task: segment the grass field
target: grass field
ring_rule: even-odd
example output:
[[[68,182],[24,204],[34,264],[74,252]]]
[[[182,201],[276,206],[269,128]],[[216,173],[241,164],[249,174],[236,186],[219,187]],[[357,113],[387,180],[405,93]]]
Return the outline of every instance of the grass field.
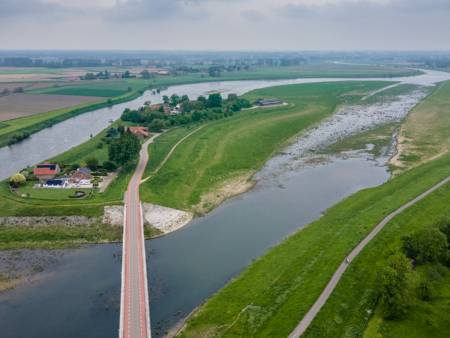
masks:
[[[253,263],[234,280],[207,301],[189,321],[180,337],[286,337],[297,324],[319,295],[336,269],[351,249],[386,215],[448,175],[450,171],[450,156],[446,156],[407,172],[378,187],[360,191],[326,211],[321,218],[290,237]],[[362,335],[369,317],[368,310],[373,310],[375,303],[374,281],[377,263],[388,255],[392,247],[396,249],[403,235],[420,227],[428,225],[444,217],[450,217],[450,210],[447,202],[450,197],[450,186],[446,185],[390,223],[350,266],[331,298],[307,332],[305,337],[353,337]]]
[[[258,97],[276,97],[289,102],[290,106],[242,111],[229,118],[210,123],[180,144],[168,161],[155,176],[141,186],[141,199],[145,201],[185,210],[190,210],[200,202],[202,196],[218,187],[228,180],[255,172],[277,151],[296,134],[331,114],[339,104],[355,100],[359,100],[360,96],[341,95],[353,91],[371,91],[387,84],[383,82],[342,82],[340,83],[327,83],[283,86],[263,89],[250,93],[246,97],[252,100]],[[208,210],[215,205],[198,205],[201,210]]]
[[[43,200],[53,200],[58,201],[71,200],[74,199],[69,196],[73,196],[76,191],[84,191],[88,195],[91,191],[91,189],[60,189],[34,188],[34,184],[37,182],[28,182],[27,184],[18,188],[16,192],[17,196],[27,195],[27,198],[37,198]]]
[[[46,88],[42,88],[29,91],[30,93],[37,94],[56,94],[63,95],[86,96],[113,97],[122,95],[130,91],[142,90],[149,86],[150,82],[149,80],[133,79],[114,79],[112,80],[93,80],[79,81],[71,85],[54,86]]]
[[[421,103],[410,113],[402,127],[399,136],[399,153],[392,163],[397,172],[410,168],[434,158],[442,155],[448,152],[450,147],[450,80],[438,86],[429,98]]]
[[[144,173],[144,178],[152,174],[154,170],[158,167],[167,155],[177,142],[194,130],[197,126],[190,126],[186,127],[180,127],[169,131],[163,134],[155,139],[154,143],[150,144],[148,149],[149,155],[149,160],[146,169]]]

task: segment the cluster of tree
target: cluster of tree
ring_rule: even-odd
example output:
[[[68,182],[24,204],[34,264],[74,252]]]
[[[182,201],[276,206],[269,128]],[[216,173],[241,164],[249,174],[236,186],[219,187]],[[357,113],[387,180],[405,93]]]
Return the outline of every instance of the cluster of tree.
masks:
[[[18,87],[14,88],[11,92],[11,90],[7,88],[3,89],[0,93],[1,96],[5,96],[10,94],[13,93],[23,93],[24,91],[23,87]]]
[[[207,97],[201,96],[191,101],[187,95],[179,96],[175,94],[170,97],[166,96],[163,97],[164,104],[160,105],[158,109],[146,106],[136,110],[125,109],[121,117],[122,120],[139,124],[143,124],[147,126],[149,130],[157,132],[171,127],[209,120],[215,120],[225,118],[231,116],[242,109],[251,107],[251,103],[248,100],[240,98],[234,94],[230,94],[225,101],[219,93],[214,93]],[[178,107],[175,114],[166,114],[167,109],[174,109]]]
[[[385,318],[392,319],[403,317],[407,312],[416,296],[425,301],[431,300],[433,293],[433,284],[436,273],[428,274],[430,278],[422,280],[417,283],[415,281],[419,278],[414,278],[415,270],[415,266],[431,263],[430,269],[433,270],[445,269],[450,266],[449,258],[450,222],[446,222],[440,227],[431,227],[403,237],[402,242],[402,250],[391,255],[379,272],[379,283],[380,301]]]
[[[137,159],[139,155],[139,153],[141,146],[139,139],[133,134],[127,131],[121,133],[119,138],[113,140],[109,145],[108,152],[109,160],[119,166],[125,165]]]

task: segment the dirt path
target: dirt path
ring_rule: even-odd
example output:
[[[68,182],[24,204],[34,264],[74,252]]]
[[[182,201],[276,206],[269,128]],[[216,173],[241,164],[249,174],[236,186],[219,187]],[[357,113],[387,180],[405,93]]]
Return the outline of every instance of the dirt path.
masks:
[[[171,156],[178,146],[180,144],[184,141],[189,137],[198,131],[206,126],[206,124],[204,124],[190,133],[185,136],[181,139],[174,145],[166,156],[156,169],[153,172],[153,173],[148,176],[141,181],[142,184],[152,177],[161,169]],[[147,148],[148,146],[150,144],[147,144]]]
[[[389,222],[395,217],[433,192],[446,184],[450,181],[450,175],[448,177],[424,192],[387,216],[379,223],[373,229],[351,252],[340,265],[319,297],[303,318],[298,325],[289,336],[289,338],[296,338],[302,335],[317,315],[332,293],[348,266],[352,261],[366,246],[384,227]]]

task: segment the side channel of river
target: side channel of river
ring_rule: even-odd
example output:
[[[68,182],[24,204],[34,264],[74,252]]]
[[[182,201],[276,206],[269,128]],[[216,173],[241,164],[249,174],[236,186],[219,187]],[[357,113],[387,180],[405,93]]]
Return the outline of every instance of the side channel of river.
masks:
[[[228,201],[204,217],[196,219],[184,228],[167,236],[146,242],[148,262],[153,336],[161,336],[255,259],[293,232],[319,217],[324,210],[358,190],[384,183],[390,177],[385,165],[387,158],[374,159],[365,153],[354,153],[345,158],[331,157],[319,164],[311,165],[306,161],[291,166],[292,162],[303,156],[305,148],[315,147],[311,140],[333,141],[336,125],[344,118],[355,119],[354,110],[340,111],[338,120],[329,119],[318,128],[305,135],[283,153],[271,160],[257,176],[259,182],[252,191]],[[0,294],[0,321],[2,328],[2,338],[29,337],[43,338],[52,337],[115,337],[118,329],[120,297],[121,244],[87,246],[73,250],[61,250],[54,253],[55,261],[42,272],[35,275],[31,282]],[[360,110],[360,116],[370,124],[373,116],[380,116],[369,111]],[[388,111],[385,115],[387,120],[392,116],[396,119],[401,118],[410,106],[403,106],[402,114],[394,115]],[[37,257],[43,253],[19,251],[17,255],[33,255]],[[375,109],[385,111],[389,106],[381,106]],[[407,104],[412,96],[401,99]],[[210,84],[202,84],[204,92]],[[230,91],[241,93],[234,87]]]

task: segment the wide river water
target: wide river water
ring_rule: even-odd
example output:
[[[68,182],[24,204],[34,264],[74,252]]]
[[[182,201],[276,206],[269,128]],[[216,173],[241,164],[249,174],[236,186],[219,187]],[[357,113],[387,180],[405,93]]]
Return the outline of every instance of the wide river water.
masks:
[[[332,157],[319,164],[291,165],[313,140],[320,138],[327,141],[337,123],[331,118],[320,127],[302,137],[283,153],[269,161],[257,176],[258,182],[255,188],[249,192],[226,202],[206,216],[195,219],[185,227],[169,235],[146,242],[153,336],[160,336],[235,276],[250,263],[284,238],[320,216],[322,212],[345,197],[361,189],[378,185],[388,180],[389,174],[385,166],[386,157],[375,159],[364,153],[355,153],[345,157]],[[54,253],[57,263],[48,266],[43,272],[36,274],[32,281],[9,291],[0,294],[1,338],[30,337],[42,338],[55,337],[115,337],[118,332],[120,297],[121,244],[86,245],[79,249],[61,250]],[[86,128],[103,118],[102,123],[87,131],[80,127],[78,143],[105,127],[110,118],[117,118],[124,107],[136,107],[149,99],[156,103],[160,97],[147,92],[140,99],[113,108],[85,114],[62,123],[44,131],[53,137],[60,134],[61,140],[66,140],[66,133],[73,132],[69,124],[82,118]],[[178,86],[167,89],[167,93],[187,94],[194,97],[212,90],[241,93],[253,89],[281,83],[293,83],[298,80],[277,81],[227,82]],[[33,135],[29,140],[9,148],[12,153],[20,151],[20,146],[43,151],[29,164],[54,155],[76,144],[73,140],[58,148],[63,143],[46,140],[43,132]],[[5,157],[4,149],[0,150],[2,175],[10,171],[4,161],[13,162],[14,158]],[[355,117],[354,107],[348,113],[340,112],[339,123],[347,117],[352,121]],[[33,148],[33,141],[56,145],[52,148]],[[419,99],[421,95],[404,98],[405,105],[411,97]],[[364,112],[362,116],[370,120],[371,113]],[[40,251],[26,253],[39,257]],[[299,81],[318,82],[319,78]],[[402,105],[403,112],[411,106]],[[321,79],[322,81],[335,81],[338,79]],[[421,77],[409,78],[409,82]],[[96,118],[86,116],[98,114]],[[422,79],[432,76],[428,73]]]

